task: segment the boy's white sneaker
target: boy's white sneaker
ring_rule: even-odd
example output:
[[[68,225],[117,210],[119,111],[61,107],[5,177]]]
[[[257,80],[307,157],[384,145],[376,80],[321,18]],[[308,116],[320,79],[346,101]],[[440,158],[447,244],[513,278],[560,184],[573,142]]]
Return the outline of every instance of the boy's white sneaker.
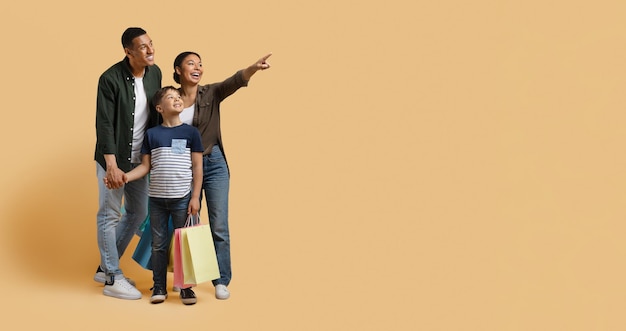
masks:
[[[142,295],[140,291],[139,291],[133,286],[124,278],[120,279],[116,279],[111,283],[106,282],[104,288],[103,293],[104,295],[127,300],[134,300],[141,299]]]
[[[215,295],[217,299],[224,300],[229,298],[230,297],[230,293],[226,286],[222,284],[219,284],[215,286]]]

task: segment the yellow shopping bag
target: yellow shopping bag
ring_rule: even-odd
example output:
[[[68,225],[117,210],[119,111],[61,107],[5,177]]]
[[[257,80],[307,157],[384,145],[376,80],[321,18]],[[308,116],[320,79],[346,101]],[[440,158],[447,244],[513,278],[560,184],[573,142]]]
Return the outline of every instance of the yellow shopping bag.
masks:
[[[220,278],[220,274],[211,229],[209,224],[200,224],[199,219],[196,225],[180,228],[180,234],[181,254],[184,283],[189,284],[198,284]]]

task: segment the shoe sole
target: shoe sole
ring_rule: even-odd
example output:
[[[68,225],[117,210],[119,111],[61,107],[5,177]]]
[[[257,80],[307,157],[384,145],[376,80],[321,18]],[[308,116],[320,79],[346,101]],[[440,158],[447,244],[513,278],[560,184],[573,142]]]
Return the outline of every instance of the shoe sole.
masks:
[[[182,303],[186,305],[192,305],[196,303],[197,301],[197,299],[196,298],[192,298],[184,299],[181,298]]]
[[[113,292],[107,291],[106,288],[103,292],[104,295],[120,299],[129,300],[136,300],[141,299],[141,294],[137,295],[129,295],[121,294]]]
[[[105,281],[105,277],[99,273],[96,273],[94,276],[93,280],[99,283],[103,283],[104,285]]]
[[[151,297],[150,301],[152,304],[156,304],[164,302],[167,297],[167,295],[156,295]]]

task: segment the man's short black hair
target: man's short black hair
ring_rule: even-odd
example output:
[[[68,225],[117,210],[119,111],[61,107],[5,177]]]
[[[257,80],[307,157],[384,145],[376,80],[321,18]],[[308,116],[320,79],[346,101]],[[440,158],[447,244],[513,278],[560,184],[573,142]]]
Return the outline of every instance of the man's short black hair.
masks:
[[[145,30],[139,27],[128,27],[124,32],[121,38],[121,41],[124,48],[132,48],[133,44],[133,39],[147,33]]]

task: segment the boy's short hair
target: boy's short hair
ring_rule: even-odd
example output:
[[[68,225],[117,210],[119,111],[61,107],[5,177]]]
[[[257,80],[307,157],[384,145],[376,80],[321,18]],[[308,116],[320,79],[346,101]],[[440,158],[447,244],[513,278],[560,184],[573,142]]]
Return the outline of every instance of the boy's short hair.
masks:
[[[133,39],[147,33],[145,30],[139,27],[129,27],[123,33],[121,38],[121,42],[124,48],[132,48],[133,44]]]
[[[168,91],[173,90],[177,92],[178,92],[178,89],[173,86],[169,85],[171,86],[167,86],[163,87],[156,92],[153,96],[151,100],[153,106],[155,107],[160,103],[162,99]]]

